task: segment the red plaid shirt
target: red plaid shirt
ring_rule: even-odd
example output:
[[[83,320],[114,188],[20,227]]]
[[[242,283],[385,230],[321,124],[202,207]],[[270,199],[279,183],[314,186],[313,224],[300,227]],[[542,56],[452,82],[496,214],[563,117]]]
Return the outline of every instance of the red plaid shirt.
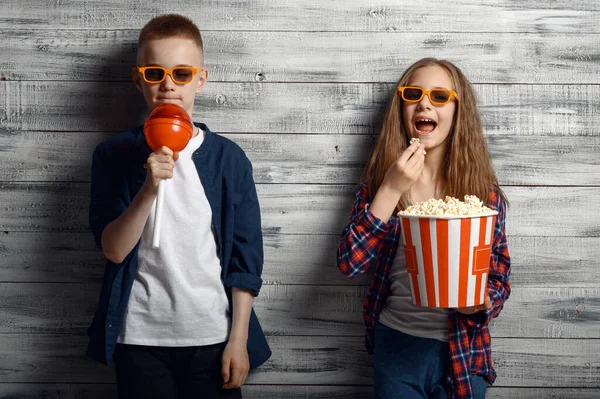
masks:
[[[451,366],[447,380],[447,389],[451,398],[473,398],[470,374],[482,375],[491,383],[495,382],[496,374],[493,368],[491,354],[491,342],[488,323],[499,314],[510,294],[510,259],[506,242],[505,227],[506,202],[495,190],[489,190],[489,206],[499,212],[494,230],[491,262],[488,276],[487,291],[492,303],[492,309],[471,315],[467,315],[454,311],[449,311],[449,353]],[[364,305],[364,317],[366,332],[366,346],[369,354],[373,354],[373,345],[375,325],[386,300],[389,290],[389,276],[393,261],[401,239],[399,218],[392,216],[387,224],[375,217],[368,209],[370,205],[366,184],[362,184],[356,191],[356,200],[350,215],[350,222],[343,231],[338,250],[338,267],[346,276],[355,277],[374,267],[374,273]]]

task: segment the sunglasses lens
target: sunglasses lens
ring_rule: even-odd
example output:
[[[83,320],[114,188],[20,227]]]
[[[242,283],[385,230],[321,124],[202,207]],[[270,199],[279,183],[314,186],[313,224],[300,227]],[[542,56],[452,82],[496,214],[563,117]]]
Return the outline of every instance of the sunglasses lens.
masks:
[[[189,68],[177,68],[173,70],[172,75],[174,80],[179,83],[186,83],[190,81],[193,75],[193,71]]]
[[[403,99],[407,101],[416,101],[420,100],[423,94],[423,90],[418,88],[405,88],[403,92]]]
[[[164,77],[165,73],[162,69],[158,68],[147,68],[144,72],[144,77],[147,81],[152,82],[161,82]]]
[[[432,90],[430,94],[430,99],[432,103],[445,103],[449,101],[450,96],[450,92],[446,90]]]

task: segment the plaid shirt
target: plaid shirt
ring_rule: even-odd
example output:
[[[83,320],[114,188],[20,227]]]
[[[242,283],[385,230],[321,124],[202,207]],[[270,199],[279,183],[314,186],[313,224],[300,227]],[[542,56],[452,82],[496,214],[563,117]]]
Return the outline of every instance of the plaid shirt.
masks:
[[[496,374],[493,368],[491,354],[491,342],[488,323],[499,314],[510,293],[509,277],[510,273],[510,259],[506,242],[505,227],[506,202],[495,190],[489,190],[489,207],[499,212],[494,230],[491,262],[488,276],[487,291],[492,303],[492,309],[471,315],[467,315],[454,311],[449,311],[449,353],[451,365],[447,379],[447,389],[451,398],[464,399],[473,398],[470,375],[475,374],[483,376],[491,383],[495,382]],[[337,254],[339,269],[349,277],[356,277],[374,266],[374,273],[364,305],[364,319],[366,331],[366,346],[369,354],[373,354],[374,334],[375,326],[380,313],[385,304],[389,289],[389,274],[401,239],[399,218],[392,216],[387,224],[375,217],[368,209],[370,204],[366,184],[363,183],[356,191],[356,200],[350,215],[350,222],[343,231]]]

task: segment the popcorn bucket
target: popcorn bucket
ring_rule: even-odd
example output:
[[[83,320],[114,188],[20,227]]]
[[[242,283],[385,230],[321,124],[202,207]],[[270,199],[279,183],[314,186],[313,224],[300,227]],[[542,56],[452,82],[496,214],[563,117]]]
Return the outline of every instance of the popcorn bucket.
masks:
[[[448,308],[474,306],[484,304],[492,246],[492,241],[497,212],[492,214],[461,216],[442,216],[400,215],[402,238],[413,303],[418,306]]]

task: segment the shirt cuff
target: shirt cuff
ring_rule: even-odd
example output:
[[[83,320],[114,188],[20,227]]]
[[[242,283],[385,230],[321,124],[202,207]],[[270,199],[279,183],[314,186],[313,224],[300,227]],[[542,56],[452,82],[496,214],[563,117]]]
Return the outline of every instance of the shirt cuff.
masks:
[[[253,292],[254,296],[257,296],[259,292],[262,285],[262,279],[259,277],[251,274],[245,273],[230,273],[226,278],[224,283],[225,287],[231,288],[235,287],[249,290]]]
[[[376,217],[369,209],[369,204],[366,204],[362,214],[359,220],[362,225],[369,231],[377,237],[384,238],[391,229],[391,222],[392,218],[389,219],[387,223]]]

